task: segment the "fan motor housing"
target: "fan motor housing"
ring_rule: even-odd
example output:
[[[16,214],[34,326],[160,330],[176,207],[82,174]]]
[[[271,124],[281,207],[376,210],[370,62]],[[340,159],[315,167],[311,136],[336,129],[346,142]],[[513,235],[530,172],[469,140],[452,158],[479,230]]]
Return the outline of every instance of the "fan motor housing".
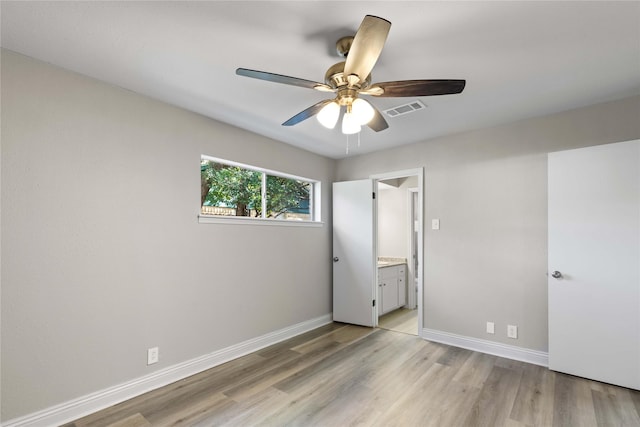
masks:
[[[350,106],[353,102],[358,96],[357,90],[351,89],[347,87],[338,90],[336,101],[337,101],[339,105],[344,106]]]
[[[325,83],[335,89],[338,89],[349,84],[347,77],[344,73],[345,61],[342,61],[331,66],[327,71],[325,75]],[[357,89],[363,89],[369,85],[371,81],[371,73],[365,80],[360,82]]]

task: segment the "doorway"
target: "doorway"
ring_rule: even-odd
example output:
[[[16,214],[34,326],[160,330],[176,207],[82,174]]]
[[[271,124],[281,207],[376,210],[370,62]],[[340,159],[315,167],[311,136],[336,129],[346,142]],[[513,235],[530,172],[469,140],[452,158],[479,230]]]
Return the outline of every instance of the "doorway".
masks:
[[[376,232],[375,253],[377,277],[376,284],[378,299],[378,327],[385,329],[421,336],[423,320],[422,311],[422,232],[422,199],[423,173],[422,169],[414,169],[375,175],[370,177],[374,180],[374,188],[376,192],[375,209],[376,214],[374,219]]]

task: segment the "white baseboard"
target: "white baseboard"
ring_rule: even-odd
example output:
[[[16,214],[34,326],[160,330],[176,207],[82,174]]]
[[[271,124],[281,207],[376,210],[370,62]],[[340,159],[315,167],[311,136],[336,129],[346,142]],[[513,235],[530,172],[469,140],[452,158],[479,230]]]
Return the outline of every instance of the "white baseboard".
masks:
[[[332,322],[332,313],[263,335],[179,364],[171,366],[144,376],[46,409],[2,423],[2,427],[40,427],[57,426],[74,420],[190,376],[224,363]]]
[[[424,339],[445,344],[506,358],[521,361],[546,367],[548,367],[548,353],[509,345],[445,332],[428,329],[423,329],[421,335]]]

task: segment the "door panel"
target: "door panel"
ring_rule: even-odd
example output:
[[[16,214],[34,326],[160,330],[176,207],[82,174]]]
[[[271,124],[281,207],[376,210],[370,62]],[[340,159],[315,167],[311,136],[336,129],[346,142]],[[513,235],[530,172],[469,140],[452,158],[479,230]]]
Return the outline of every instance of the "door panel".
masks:
[[[382,294],[382,308],[383,314],[393,309],[397,308],[398,304],[398,292],[397,279],[393,278],[388,278],[383,281]]]
[[[335,321],[374,327],[377,317],[373,302],[375,298],[376,278],[374,212],[372,179],[333,183],[333,317]]]
[[[555,370],[640,390],[640,140],[549,154],[548,172],[549,252],[549,368]],[[552,278],[553,271],[559,271],[563,277]]]

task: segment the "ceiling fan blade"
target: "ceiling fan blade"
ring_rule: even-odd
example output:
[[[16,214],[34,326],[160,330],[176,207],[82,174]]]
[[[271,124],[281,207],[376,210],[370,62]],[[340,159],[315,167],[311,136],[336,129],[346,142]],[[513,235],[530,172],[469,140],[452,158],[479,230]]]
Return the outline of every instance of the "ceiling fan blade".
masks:
[[[404,81],[397,81],[378,83],[374,84],[359,93],[375,96],[384,97],[402,97],[425,96],[456,94],[462,92],[466,84],[466,80],[408,80]]]
[[[333,99],[324,100],[319,102],[312,106],[302,111],[289,119],[282,124],[284,126],[292,126],[297,124],[319,113],[320,110],[326,105],[334,101]]]
[[[333,92],[333,88],[325,84],[308,80],[272,73],[242,68],[238,68],[236,71],[237,76],[238,75],[263,80],[273,82],[307,88]]]
[[[375,112],[374,116],[367,124],[368,127],[377,132],[387,129],[389,126],[388,124],[378,109],[372,106],[374,108],[374,112]]]
[[[344,72],[345,76],[356,74],[360,81],[364,81],[369,75],[381,53],[391,26],[390,22],[384,19],[370,15],[366,15],[361,24],[355,36],[347,56]]]

